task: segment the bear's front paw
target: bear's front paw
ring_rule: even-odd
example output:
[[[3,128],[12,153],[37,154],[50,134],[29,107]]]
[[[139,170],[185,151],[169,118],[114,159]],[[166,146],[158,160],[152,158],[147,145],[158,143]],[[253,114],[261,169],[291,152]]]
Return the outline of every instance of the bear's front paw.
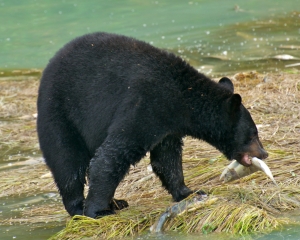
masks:
[[[85,210],[84,215],[95,219],[97,218],[100,218],[105,216],[114,214],[116,213],[112,210],[106,209],[108,210],[94,211],[86,211]]]
[[[93,218],[99,218],[109,215],[115,214],[116,213],[112,210],[105,210],[97,212],[95,217]]]
[[[110,204],[110,208],[114,210],[120,210],[128,207],[129,206],[127,201],[123,200],[116,199],[112,199],[112,200]]]

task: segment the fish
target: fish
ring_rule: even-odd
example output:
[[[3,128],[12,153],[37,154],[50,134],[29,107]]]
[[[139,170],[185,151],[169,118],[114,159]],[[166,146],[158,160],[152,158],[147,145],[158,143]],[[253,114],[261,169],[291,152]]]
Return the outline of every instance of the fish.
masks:
[[[229,182],[246,176],[258,171],[261,171],[265,173],[272,181],[276,186],[277,184],[270,169],[264,161],[258,158],[254,157],[251,159],[252,163],[253,164],[248,167],[246,167],[242,165],[235,160],[232,161],[223,171],[220,177],[220,180],[224,179],[224,182]]]
[[[167,220],[183,214],[187,212],[191,212],[196,210],[203,206],[205,204],[211,204],[218,200],[217,199],[216,197],[210,198],[205,194],[203,193],[196,193],[194,197],[189,197],[177,203],[172,206],[167,208],[165,212],[161,214],[159,218],[156,221],[150,228],[150,232],[153,233],[161,233],[164,225]]]

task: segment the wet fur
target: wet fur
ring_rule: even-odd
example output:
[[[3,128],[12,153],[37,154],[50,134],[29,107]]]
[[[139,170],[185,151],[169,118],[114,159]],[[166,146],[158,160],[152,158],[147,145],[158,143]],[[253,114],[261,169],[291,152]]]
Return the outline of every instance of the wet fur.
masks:
[[[173,54],[156,48],[144,42],[123,36],[105,33],[94,33],[77,38],[64,46],[50,61],[43,73],[39,90],[37,127],[41,150],[52,173],[63,200],[66,209],[70,215],[80,214],[95,217],[113,214],[115,209],[126,207],[127,203],[121,200],[116,203],[113,197],[118,185],[128,171],[130,166],[136,164],[150,150],[150,158],[153,169],[175,201],[180,201],[193,192],[185,185],[182,169],[182,138],[187,135],[206,141],[224,153],[228,159],[238,158],[240,153],[251,152],[255,148],[251,142],[253,137],[258,138],[256,127],[249,113],[241,103],[241,97],[233,92],[233,85],[227,77],[217,83],[197,71],[187,63]],[[86,200],[83,195],[86,174],[89,178],[89,190]],[[256,143],[258,149],[263,147]],[[260,152],[255,150],[255,154]]]

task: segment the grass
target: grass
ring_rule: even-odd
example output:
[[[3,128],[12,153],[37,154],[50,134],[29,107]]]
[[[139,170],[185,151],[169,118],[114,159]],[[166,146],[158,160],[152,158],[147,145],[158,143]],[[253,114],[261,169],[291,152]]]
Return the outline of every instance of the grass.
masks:
[[[266,161],[271,170],[278,185],[278,188],[261,171],[238,180],[225,184],[219,180],[220,174],[229,163],[219,152],[204,142],[190,138],[184,140],[183,164],[186,184],[194,190],[202,189],[218,201],[209,201],[202,207],[194,211],[185,213],[166,222],[164,232],[176,232],[207,234],[220,232],[241,235],[252,233],[264,233],[283,226],[293,220],[286,218],[282,218],[283,214],[300,208],[300,165],[299,160],[300,138],[300,96],[299,92],[300,74],[294,70],[293,74],[283,73],[263,75],[255,72],[237,74],[232,78],[235,86],[235,91],[242,95],[244,104],[249,110],[258,127],[261,139],[270,156]],[[40,156],[35,127],[35,120],[32,114],[36,113],[35,107],[39,76],[35,71],[33,75],[18,72],[16,81],[12,77],[13,73],[0,75],[0,132],[1,136],[0,155],[0,170],[1,174],[0,191],[0,199],[34,195],[45,192],[57,192],[53,179],[41,177],[49,172],[41,161],[34,162],[26,161]],[[54,235],[51,239],[107,238],[119,238],[135,236],[149,230],[150,227],[167,207],[173,204],[170,195],[162,188],[161,184],[155,175],[147,170],[149,159],[147,155],[137,166],[131,168],[130,172],[121,183],[116,192],[116,198],[127,199],[131,207],[120,211],[115,215],[94,220],[83,216],[68,217],[59,198],[54,202],[27,206],[14,217],[8,217],[0,218],[0,225],[18,224],[23,225],[38,222],[67,222],[66,228]]]

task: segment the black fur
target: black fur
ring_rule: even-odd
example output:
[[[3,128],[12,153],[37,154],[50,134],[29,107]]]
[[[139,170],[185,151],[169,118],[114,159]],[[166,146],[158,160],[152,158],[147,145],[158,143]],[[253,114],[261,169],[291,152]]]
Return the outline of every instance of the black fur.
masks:
[[[241,97],[237,94],[233,94],[233,85],[229,79],[223,80],[218,84],[197,71],[179,57],[132,38],[108,33],[94,33],[77,38],[64,46],[50,61],[43,73],[39,90],[37,127],[41,149],[47,164],[52,172],[66,208],[70,215],[81,214],[94,217],[112,214],[116,210],[127,206],[126,201],[113,199],[115,189],[128,171],[131,164],[135,164],[149,151],[154,172],[158,175],[163,185],[178,202],[193,192],[185,185],[182,170],[182,138],[187,135],[206,141],[224,153],[228,159],[238,158],[242,153],[247,152],[252,138],[258,139],[256,127],[249,113],[241,103]],[[85,201],[83,193],[87,171],[89,179],[89,192]]]

